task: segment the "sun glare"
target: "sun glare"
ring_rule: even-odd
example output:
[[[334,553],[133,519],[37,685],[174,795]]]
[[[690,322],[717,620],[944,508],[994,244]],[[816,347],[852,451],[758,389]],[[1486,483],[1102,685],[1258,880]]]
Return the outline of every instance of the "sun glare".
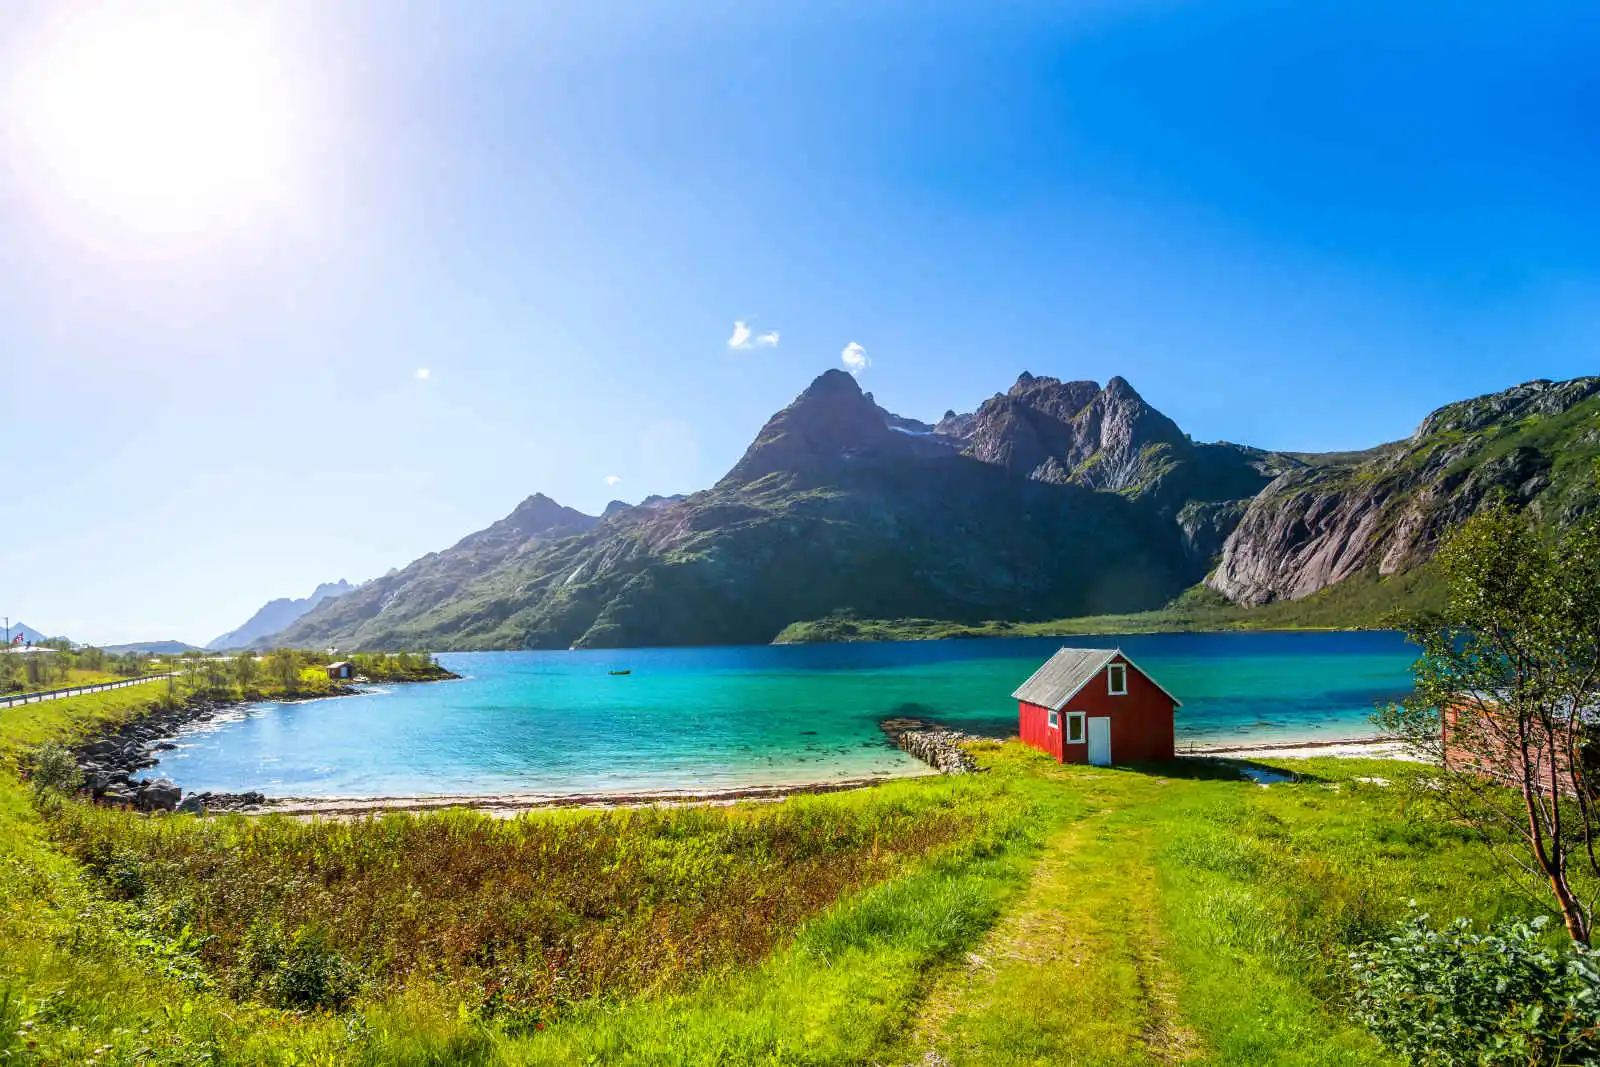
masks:
[[[295,119],[290,83],[270,25],[261,15],[229,10],[219,3],[163,3],[95,4],[49,25],[14,66],[9,103],[16,163],[30,189],[52,215],[64,213],[72,226],[89,225],[102,238],[129,237],[160,240],[193,238],[236,227],[283,200],[288,193]]]

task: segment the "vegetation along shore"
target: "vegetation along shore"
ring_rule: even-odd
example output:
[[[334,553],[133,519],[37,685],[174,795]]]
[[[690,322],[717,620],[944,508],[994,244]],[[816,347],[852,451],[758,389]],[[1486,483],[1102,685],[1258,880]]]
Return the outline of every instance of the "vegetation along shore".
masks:
[[[175,747],[169,739],[191,723],[208,721],[228,707],[269,700],[281,702],[320,699],[360,692],[352,682],[424,682],[458,678],[427,654],[357,654],[343,671],[330,669],[325,654],[281,648],[266,655],[247,653],[225,656],[191,653],[177,659],[164,679],[139,686],[66,699],[91,710],[86,720],[65,709],[32,713],[37,730],[58,731],[68,723],[83,724],[70,748],[46,739],[34,753],[30,775],[62,789],[78,790],[96,802],[153,810],[183,810],[197,813],[257,806],[266,799],[258,793],[184,795],[180,783],[154,774],[163,753]],[[62,701],[25,707],[51,708]]]
[[[1575,861],[1561,875],[1577,910],[1555,925],[1549,886],[1525,860],[1515,792],[1446,765],[1420,702],[1391,709],[1395,737],[1431,751],[1430,761],[1229,753],[1142,767],[1072,766],[1014,741],[972,740],[908,720],[887,724],[885,735],[959,771],[768,802],[525,811],[509,819],[458,809],[311,817],[145,813],[86,801],[70,766],[51,766],[51,755],[142,716],[152,698],[129,689],[20,707],[0,720],[0,1012],[0,1055],[20,1063],[173,1064],[1165,1064],[1595,1063],[1600,1056],[1595,964],[1585,944],[1594,870]],[[1499,512],[1469,526],[1463,549],[1447,552],[1454,615],[1413,626],[1474,624],[1516,603],[1482,596],[1505,577],[1499,561],[1530,555],[1527,529]],[[1510,595],[1569,597],[1600,569],[1600,532],[1591,530],[1526,568]],[[1419,693],[1450,707],[1436,668],[1455,649],[1440,645],[1418,665]],[[1460,795],[1489,795],[1487,811],[1454,806]],[[1519,636],[1537,637],[1536,621],[1510,616]]]

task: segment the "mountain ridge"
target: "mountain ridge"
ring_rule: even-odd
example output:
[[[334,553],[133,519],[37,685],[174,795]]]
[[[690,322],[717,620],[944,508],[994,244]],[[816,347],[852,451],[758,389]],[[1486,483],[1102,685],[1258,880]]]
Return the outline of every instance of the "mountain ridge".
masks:
[[[256,640],[268,637],[286,628],[299,618],[325,600],[345,594],[359,587],[341,579],[335,583],[320,583],[307,598],[278,598],[267,602],[242,625],[215,638],[207,644],[207,648],[221,650],[249,647]]]
[[[1101,384],[1022,374],[1008,391],[932,424],[890,413],[845,372],[828,371],[767,420],[738,461],[711,488],[680,498],[608,507],[601,517],[585,516],[536,493],[504,519],[355,593],[318,606],[273,641],[346,647],[541,648],[765,642],[792,622],[846,612],[868,617],[1029,620],[1154,609],[1201,580],[1241,605],[1308,596],[1372,567],[1399,543],[1387,573],[1404,573],[1424,562],[1443,527],[1484,505],[1493,489],[1522,486],[1530,502],[1546,490],[1527,481],[1550,466],[1536,427],[1523,445],[1492,446],[1510,423],[1567,418],[1600,443],[1600,424],[1586,405],[1600,403],[1600,384],[1535,382],[1442,408],[1426,417],[1410,439],[1348,454],[1286,453],[1223,442],[1195,442],[1120,376]],[[1389,538],[1395,523],[1336,522],[1319,542],[1319,510],[1305,511],[1308,488],[1330,514],[1369,514],[1377,505],[1356,499],[1378,471],[1388,471],[1388,498],[1410,500],[1418,538]]]

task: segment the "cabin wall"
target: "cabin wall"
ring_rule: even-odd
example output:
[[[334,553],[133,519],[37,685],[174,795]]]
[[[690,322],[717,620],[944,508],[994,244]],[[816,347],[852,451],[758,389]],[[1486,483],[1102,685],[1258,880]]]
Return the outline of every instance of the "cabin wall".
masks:
[[[1019,701],[1019,736],[1024,743],[1050,755],[1059,761],[1063,759],[1062,742],[1064,727],[1052,729],[1048,723],[1048,709],[1025,701]]]
[[[1121,764],[1169,761],[1175,758],[1174,714],[1175,708],[1171,698],[1130,664],[1127,671],[1127,695],[1115,696],[1110,694],[1107,670],[1103,669],[1074,696],[1063,711],[1081,711],[1092,717],[1110,716],[1112,763]],[[1066,746],[1066,762],[1086,762],[1087,744]],[[1127,663],[1123,657],[1117,657],[1111,663]]]

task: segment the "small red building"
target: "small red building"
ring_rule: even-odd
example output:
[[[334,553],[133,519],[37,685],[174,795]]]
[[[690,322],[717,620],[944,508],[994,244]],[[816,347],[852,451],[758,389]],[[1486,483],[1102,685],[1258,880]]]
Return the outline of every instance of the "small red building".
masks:
[[[1174,716],[1181,703],[1119,650],[1062,648],[1011,695],[1019,701],[1019,732],[1022,741],[1064,762],[1103,765],[1168,761],[1175,758]]]

